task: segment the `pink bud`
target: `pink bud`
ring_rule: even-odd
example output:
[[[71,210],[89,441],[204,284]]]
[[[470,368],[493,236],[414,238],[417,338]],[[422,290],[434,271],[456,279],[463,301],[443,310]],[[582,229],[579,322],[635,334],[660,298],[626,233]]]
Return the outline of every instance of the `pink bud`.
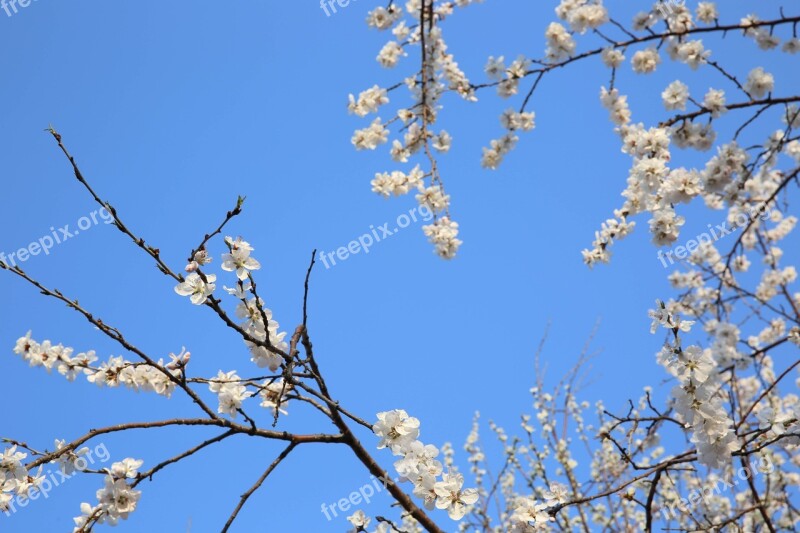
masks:
[[[209,257],[208,253],[204,248],[195,253],[194,257],[194,261],[198,263],[199,265],[203,265],[207,264],[211,262],[211,257]]]

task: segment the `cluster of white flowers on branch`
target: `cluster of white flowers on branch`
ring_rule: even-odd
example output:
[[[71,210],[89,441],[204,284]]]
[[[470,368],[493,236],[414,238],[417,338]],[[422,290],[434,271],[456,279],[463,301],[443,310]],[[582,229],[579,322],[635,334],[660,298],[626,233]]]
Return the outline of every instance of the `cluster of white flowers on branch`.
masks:
[[[692,431],[691,441],[696,445],[699,462],[713,469],[720,469],[731,461],[732,454],[738,447],[732,420],[725,409],[720,393],[722,383],[715,369],[716,365],[709,350],[707,351],[698,346],[681,347],[679,332],[689,332],[693,321],[682,321],[667,311],[663,303],[658,301],[658,308],[650,313],[653,320],[652,330],[660,325],[674,333],[674,341],[666,343],[663,349],[661,361],[678,380],[679,384],[672,391],[675,411]]]
[[[99,366],[91,366],[97,359],[94,350],[79,353],[73,356],[74,349],[60,344],[54,345],[48,340],[39,343],[31,338],[31,331],[27,335],[18,339],[13,351],[19,355],[33,367],[42,366],[49,372],[55,369],[69,381],[74,381],[78,375],[84,374],[89,382],[101,387],[117,387],[121,385],[136,391],[154,392],[169,397],[175,388],[175,384],[172,380],[181,377],[183,369],[189,361],[190,353],[183,350],[180,355],[170,354],[171,362],[166,364],[162,358],[155,364],[126,361],[122,356],[111,357]]]
[[[375,434],[381,438],[377,448],[389,448],[395,456],[401,457],[394,465],[402,480],[411,481],[414,485],[413,494],[422,499],[427,509],[446,509],[451,519],[460,521],[467,512],[467,507],[477,502],[478,496],[476,489],[463,489],[464,477],[456,471],[444,472],[442,463],[436,459],[440,451],[437,447],[418,441],[420,420],[409,416],[403,409],[378,413],[378,420],[373,427]]]
[[[651,532],[657,511],[681,501],[679,481],[690,491],[702,485],[703,476],[680,471],[684,463],[698,463],[712,469],[714,476],[723,476],[734,464],[756,456],[778,467],[758,486],[749,480],[743,491],[704,500],[674,520],[679,529],[722,527],[738,521],[746,530],[790,528],[800,520],[790,500],[790,487],[798,486],[798,398],[781,386],[800,365],[793,347],[800,345],[800,292],[793,288],[798,271],[783,258],[793,245],[784,245],[798,222],[788,209],[788,190],[800,183],[800,95],[782,75],[758,65],[721,65],[711,50],[739,34],[761,49],[791,56],[800,50],[797,34],[800,17],[780,10],[777,16],[763,18],[750,14],[723,23],[724,12],[714,2],[657,2],[625,24],[613,16],[600,0],[562,0],[554,12],[559,20],[544,28],[546,47],[543,57],[521,55],[508,64],[504,57],[489,57],[485,67],[488,83],[450,83],[433,57],[423,52],[418,70],[404,84],[414,90],[415,109],[399,109],[396,118],[381,123],[381,138],[388,142],[392,123],[408,135],[407,123],[425,119],[418,111],[425,100],[416,89],[422,81],[439,82],[436,104],[451,90],[473,102],[484,88],[495,88],[501,98],[521,97],[521,104],[500,116],[507,133],[484,148],[482,166],[495,169],[518,142],[517,132],[533,129],[536,88],[554,71],[597,57],[610,71],[610,81],[600,86],[600,99],[632,164],[620,207],[601,226],[590,249],[582,251],[587,265],[610,262],[612,244],[633,232],[637,215],[649,215],[648,226],[656,247],[676,243],[686,222],[684,206],[698,199],[713,210],[727,210],[720,235],[712,229],[688,245],[687,271],[673,271],[669,280],[681,295],[658,306],[652,317],[672,334],[657,358],[676,382],[667,409],[658,411],[651,402],[650,390],[626,416],[616,417],[600,407],[602,447],[592,455],[592,486],[601,486],[600,497],[626,492],[631,499],[601,509],[577,484],[568,441],[552,436],[554,421],[564,411],[576,424],[576,436],[588,440],[581,412],[570,391],[560,412],[537,398],[537,417],[553,448],[535,451],[535,442],[512,447],[504,433],[498,434],[510,455],[506,468],[550,480],[546,459],[553,453],[570,496],[554,505],[539,488],[527,496],[515,493],[513,476],[505,470],[493,480],[506,489],[502,529],[549,527],[554,519],[560,528],[590,530],[590,521],[606,528],[623,518]],[[657,124],[636,123],[628,98],[619,87],[627,60],[635,76],[684,66],[719,79],[700,93],[680,78],[668,84],[657,100],[668,114]],[[397,6],[382,26],[400,28],[403,49],[428,37],[443,38],[438,24],[455,12],[453,2],[426,0],[408,3],[405,13]],[[666,458],[657,432],[667,427],[683,433],[692,448]],[[488,503],[474,506],[471,513],[475,529],[489,530]],[[740,230],[726,254],[716,248],[726,224]],[[414,151],[406,150],[410,136],[393,142],[392,157],[403,164]],[[709,337],[684,348],[680,341],[696,322]],[[375,85],[369,94],[381,94],[379,107],[389,105],[388,94],[404,86],[400,83],[385,89]],[[684,167],[679,163],[685,151],[712,152],[699,167],[696,154],[687,154]],[[474,441],[467,446],[477,464],[485,460]],[[427,165],[438,173],[436,152],[432,151]],[[480,494],[486,502],[499,491],[487,489]],[[476,466],[473,470],[479,485],[485,472]],[[533,454],[526,471],[519,464]],[[533,431],[526,419],[522,425],[528,435]],[[530,518],[512,524],[511,516]],[[432,117],[443,114],[440,104]],[[456,131],[448,133],[448,147]]]
[[[389,141],[393,123],[406,138],[393,141],[391,155],[402,164],[420,149],[409,125],[425,120],[420,82],[436,86],[437,118],[444,93],[452,91],[472,102],[484,88],[495,88],[501,98],[521,97],[521,105],[500,116],[507,133],[484,147],[482,166],[494,169],[519,142],[516,132],[533,129],[535,92],[549,73],[597,57],[611,72],[610,81],[600,87],[600,99],[632,164],[620,208],[601,227],[591,248],[582,253],[587,265],[610,262],[611,245],[634,231],[636,215],[648,214],[653,243],[659,247],[676,243],[686,222],[682,206],[700,198],[712,210],[727,210],[727,224],[741,230],[726,254],[718,250],[714,228],[690,244],[686,271],[674,271],[669,279],[681,295],[658,306],[651,316],[672,334],[657,357],[676,383],[663,411],[652,405],[651,388],[625,416],[614,416],[598,403],[600,427],[585,426],[582,413],[589,405],[576,403],[572,387],[564,394],[562,406],[537,386],[535,406],[545,445],[535,443],[529,415],[522,418],[526,439],[511,439],[499,428],[493,427],[508,456],[502,471],[487,481],[486,459],[475,429],[467,444],[481,497],[461,527],[486,531],[499,519],[497,530],[561,529],[628,528],[653,531],[659,510],[682,511],[662,514],[664,528],[681,530],[722,529],[735,523],[744,530],[792,530],[800,521],[789,494],[800,484],[798,396],[781,387],[800,366],[800,293],[790,288],[797,278],[796,267],[785,264],[784,245],[798,221],[788,208],[788,190],[800,182],[800,95],[779,72],[756,65],[724,67],[715,58],[711,47],[739,34],[763,50],[777,50],[789,57],[800,50],[797,33],[800,17],[783,12],[768,19],[749,14],[725,23],[715,2],[663,2],[635,15],[629,26],[613,16],[600,0],[562,0],[554,12],[559,20],[546,26],[543,57],[521,55],[508,64],[504,57],[489,57],[484,70],[489,82],[481,84],[446,78],[443,61],[454,63],[452,56],[424,54],[415,75],[387,89],[375,85],[363,98],[380,102],[363,108],[372,112],[389,103],[388,94],[404,86],[411,88],[416,107],[398,110],[396,118],[380,122],[380,143]],[[646,75],[676,63],[719,79],[699,94],[680,78],[670,83],[655,100],[669,113],[659,124],[636,123],[627,97],[619,88],[626,59],[634,75]],[[405,11],[392,4],[392,15],[369,25],[383,29],[392,28],[403,50],[428,38],[443,39],[439,24],[455,12],[452,1],[409,1]],[[601,448],[590,453],[593,497],[582,489],[565,426],[557,434],[555,420],[573,421],[574,435],[588,444],[591,432],[600,436]],[[703,482],[722,483],[734,473],[733,463],[741,463],[740,472],[752,472],[751,459],[774,466],[758,484],[747,476],[747,484],[709,495]],[[682,453],[666,454],[658,431],[677,430],[692,446]],[[683,348],[680,336],[689,335],[692,323],[700,323],[708,339]],[[705,165],[696,166],[696,154],[686,158],[692,165],[679,165],[679,150],[712,151]],[[403,194],[412,189],[399,171],[392,187],[379,188],[382,195]],[[441,184],[436,151],[430,151],[427,164]],[[689,465],[698,463],[712,470],[708,478]],[[681,492],[703,496],[687,506]],[[543,479],[548,489],[535,488],[530,479]],[[517,477],[524,478],[523,494],[516,492]],[[493,499],[498,504],[499,516],[488,511]],[[611,495],[623,495],[622,500],[599,503]],[[760,262],[764,271],[753,272]]]
[[[138,469],[144,462],[128,458],[112,465],[104,479],[104,487],[97,491],[98,504],[94,506],[88,503],[81,503],[81,516],[74,518],[75,525],[75,533],[81,533],[90,530],[93,524],[107,524],[112,526],[116,525],[120,519],[127,519],[135,509],[141,495],[128,480],[138,478]]]
[[[162,470],[236,434],[283,442],[286,446],[243,496],[222,529],[227,532],[249,498],[296,447],[309,443],[345,444],[372,475],[385,480],[388,475],[357,437],[355,428],[371,431],[396,456],[395,471],[414,486],[410,496],[393,482],[386,489],[401,509],[401,526],[377,515],[377,532],[443,531],[425,509],[444,508],[462,531],[613,530],[693,530],[791,531],[800,527],[796,492],[800,484],[800,397],[794,391],[800,383],[800,294],[789,240],[798,220],[789,210],[789,191],[800,182],[800,95],[786,94],[775,67],[725,68],[714,59],[710,40],[739,34],[763,49],[792,54],[800,49],[796,33],[800,15],[761,19],[751,14],[725,25],[714,3],[656,5],[626,25],[614,18],[600,0],[562,0],[554,12],[558,20],[545,28],[545,55],[538,59],[523,55],[508,64],[504,57],[490,57],[485,69],[489,83],[471,83],[445,44],[440,23],[473,1],[410,0],[402,7],[392,2],[369,13],[368,25],[394,35],[377,56],[382,67],[394,67],[413,48],[419,46],[419,68],[394,87],[374,86],[350,98],[349,111],[362,118],[386,108],[391,92],[406,86],[414,102],[387,121],[377,118],[352,136],[356,149],[373,149],[388,142],[395,125],[401,135],[391,142],[391,158],[412,168],[376,173],[372,190],[385,197],[416,192],[416,200],[436,215],[424,231],[441,257],[453,258],[461,243],[437,160],[452,147],[451,133],[435,127],[446,92],[472,102],[482,89],[494,87],[501,98],[523,97],[520,105],[501,114],[504,133],[483,150],[482,166],[496,168],[519,141],[517,133],[534,129],[536,117],[528,108],[546,74],[597,57],[612,73],[599,92],[625,152],[632,160],[621,207],[604,223],[583,258],[589,266],[610,261],[610,245],[634,231],[634,217],[647,213],[654,245],[674,244],[686,222],[681,206],[700,199],[712,210],[727,210],[727,221],[741,228],[727,252],[718,250],[716,238],[697,239],[684,265],[668,277],[678,294],[651,311],[653,331],[667,330],[668,337],[656,360],[667,370],[672,388],[659,409],[651,386],[621,414],[612,414],[600,401],[595,406],[597,424],[586,421],[590,404],[577,399],[586,355],[550,394],[540,374],[532,392],[534,413],[522,415],[519,437],[489,423],[503,453],[499,471],[492,467],[476,421],[465,445],[475,489],[467,488],[450,446],[439,448],[419,441],[419,421],[400,409],[380,413],[374,425],[349,411],[334,398],[320,368],[307,327],[307,296],[313,260],[306,276],[302,320],[289,337],[259,294],[255,274],[262,268],[247,240],[225,236],[221,267],[234,281],[218,299],[216,274],[205,271],[212,260],[208,246],[242,210],[244,197],[186,258],[185,275],[169,267],[158,249],[139,237],[90,186],[55,130],[50,131],[79,181],[96,202],[111,213],[115,226],[175,284],[175,292],[214,314],[246,344],[252,365],[272,374],[251,377],[232,369],[210,377],[189,376],[190,353],[171,354],[169,362],[150,356],[113,327],[60,291],[48,288],[19,268],[0,263],[1,268],[78,313],[127,353],[97,365],[97,355],[22,336],[13,350],[31,364],[58,372],[72,382],[80,375],[101,386],[186,395],[201,416],[111,426],[92,430],[50,453],[35,453],[31,461],[15,445],[5,450],[0,463],[0,506],[8,504],[10,494],[36,490],[45,462],[69,463],[84,443],[105,433],[195,425],[216,431],[211,437],[139,474],[140,462],[128,459],[108,470],[96,505],[84,504],[75,531],[90,531],[95,523],[113,524],[132,513],[141,495],[137,486]],[[627,97],[618,86],[627,57],[634,74],[645,75],[672,64],[710,72],[721,84],[699,94],[681,80],[672,81],[654,100],[670,114],[657,124],[635,123]],[[329,421],[332,432],[303,434],[267,429],[259,415],[247,412],[249,398],[259,398],[274,428],[289,402]],[[678,148],[712,153],[703,165],[678,166]],[[361,511],[348,518],[357,531],[365,531],[371,519]]]
[[[9,505],[15,495],[27,496],[41,485],[44,479],[41,473],[42,467],[32,473],[21,463],[28,455],[18,450],[17,444],[3,449],[0,459],[0,511],[5,512],[9,510]]]
[[[233,435],[242,434],[284,442],[288,445],[239,502],[222,529],[227,532],[249,498],[292,451],[301,444],[322,442],[347,445],[372,475],[385,479],[387,474],[359,441],[350,423],[372,431],[372,425],[347,410],[332,398],[314,354],[306,324],[309,279],[314,263],[314,253],[306,276],[302,321],[288,342],[259,294],[253,273],[261,268],[259,261],[252,257],[253,247],[241,238],[224,237],[227,252],[221,256],[221,269],[235,275],[235,285],[224,290],[236,303],[234,312],[230,313],[225,302],[215,296],[217,276],[204,271],[214,260],[206,247],[242,209],[244,198],[240,198],[216,230],[208,234],[189,256],[185,276],[171,269],[161,257],[161,250],[149,245],[126,225],[112,205],[101,200],[86,180],[56,131],[51,129],[51,133],[72,166],[75,176],[95,200],[112,213],[115,227],[155,261],[160,271],[176,282],[175,293],[189,297],[193,304],[208,308],[220,318],[224,325],[238,332],[249,351],[254,367],[269,369],[274,374],[257,377],[241,377],[235,369],[207,378],[189,375],[191,355],[185,348],[178,354],[170,354],[169,362],[151,357],[128,340],[119,329],[110,325],[58,290],[48,288],[17,266],[13,267],[0,262],[0,268],[34,286],[44,295],[64,303],[133,356],[134,360],[115,355],[99,365],[94,351],[75,354],[74,349],[47,341],[37,342],[29,333],[16,342],[14,352],[32,365],[56,371],[73,382],[80,374],[99,386],[114,387],[123,386],[136,391],[152,391],[168,398],[178,391],[187,395],[203,414],[202,418],[184,418],[118,425],[94,429],[69,443],[58,441],[56,451],[50,454],[41,453],[29,463],[22,464],[25,454],[9,449],[4,453],[0,502],[5,507],[11,493],[26,493],[40,483],[41,465],[47,462],[67,463],[82,452],[78,446],[105,433],[191,425],[217,428],[220,432],[186,451],[162,461],[146,472],[137,472],[142,462],[128,459],[105,471],[105,485],[97,494],[98,504],[81,506],[82,515],[75,519],[75,532],[85,533],[98,524],[114,525],[134,511],[142,493],[135,488],[144,480],[152,480],[153,474]],[[289,401],[298,402],[326,418],[337,430],[333,433],[301,434],[262,428],[259,418],[246,412],[246,399],[260,397],[260,406],[267,409],[273,426],[277,425]],[[434,521],[393,482],[386,488],[402,509],[403,523],[435,532],[441,531]],[[445,474],[444,480],[435,482],[443,502],[445,488],[455,492],[456,474]],[[218,406],[215,411],[205,402],[203,387],[215,395]],[[462,500],[453,499],[452,493],[447,507],[452,515]],[[234,422],[241,414],[247,423]],[[460,494],[468,501],[470,492],[465,491]]]
[[[391,125],[398,124],[403,136],[392,140],[390,154],[395,163],[407,163],[417,155],[425,161],[425,171],[418,163],[409,173],[400,170],[376,173],[372,183],[373,191],[385,197],[417,191],[416,200],[434,213],[434,221],[422,229],[440,257],[449,259],[455,256],[462,241],[458,238],[459,226],[450,216],[450,197],[446,192],[436,162],[436,154],[449,152],[453,137],[445,130],[435,130],[440,99],[446,91],[456,91],[466,100],[475,101],[473,86],[448,50],[439,23],[458,7],[464,7],[482,0],[464,0],[441,2],[422,0],[410,0],[403,8],[391,2],[387,8],[379,7],[371,11],[367,19],[368,25],[380,31],[391,30],[393,37],[380,51],[377,60],[384,68],[395,68],[401,57],[408,55],[405,51],[418,47],[421,58],[419,70],[391,88],[382,88],[376,85],[359,93],[358,98],[350,94],[348,110],[361,118],[378,111],[390,102],[388,93],[405,86],[411,94],[414,103],[405,108],[398,109],[390,119],[374,118],[368,127],[356,131],[352,138],[354,148],[373,150],[389,141]],[[533,116],[513,117],[520,122],[520,129],[533,129]],[[497,153],[507,148],[498,144]]]
[[[674,373],[684,395],[665,410],[656,409],[651,388],[622,415],[613,415],[600,401],[596,405],[598,425],[587,424],[585,412],[590,405],[577,399],[588,358],[585,353],[571,373],[559,382],[552,393],[546,392],[541,374],[533,390],[534,416],[524,414],[520,423],[521,435],[516,436],[493,424],[489,424],[504,452],[499,462],[492,462],[479,436],[477,419],[465,445],[481,498],[460,526],[460,531],[573,531],[618,530],[622,522],[631,531],[654,531],[659,530],[698,531],[725,530],[726,525],[746,531],[791,531],[800,519],[794,507],[792,491],[800,484],[800,470],[797,458],[800,436],[796,396],[790,394],[773,409],[777,383],[799,364],[792,365],[759,392],[758,378],[729,383],[695,345],[676,354],[673,347],[680,346],[680,334],[690,330],[691,321],[682,321],[659,305],[652,317],[674,337],[666,364]],[[749,421],[743,423],[738,414],[733,420],[723,407],[734,396],[747,400],[737,410]],[[690,447],[675,454],[666,451],[679,441],[674,437],[685,433]],[[708,471],[694,463],[719,461],[719,467]],[[763,411],[761,415],[751,417],[752,411]],[[596,437],[600,446],[590,446]]]
[[[38,452],[24,444],[15,442],[12,446],[4,448],[0,457],[0,512],[8,513],[15,510],[11,500],[36,499],[43,494],[45,498],[53,486],[47,475],[42,473],[44,463],[57,464],[64,480],[78,472],[83,472],[104,474],[104,487],[97,491],[98,504],[94,506],[87,503],[81,505],[82,516],[74,518],[74,533],[89,531],[94,524],[103,524],[116,525],[120,519],[125,520],[135,509],[141,493],[134,489],[136,481],[128,482],[137,479],[137,472],[143,461],[130,458],[112,464],[111,468],[96,472],[87,469],[88,464],[84,456],[90,453],[89,447],[79,448],[75,445],[56,439],[53,453]],[[20,451],[22,446],[34,455],[35,460],[25,463],[29,453]]]
[[[507,65],[503,57],[489,57],[484,71],[491,81],[479,85],[470,82],[448,50],[439,24],[472,1],[412,0],[402,8],[394,3],[371,12],[366,22],[379,30],[392,30],[393,37],[377,57],[382,66],[395,67],[404,50],[420,45],[422,59],[413,74],[387,89],[376,85],[350,98],[349,112],[363,117],[390,103],[388,94],[406,85],[415,104],[398,110],[390,120],[374,119],[368,128],[357,131],[352,143],[359,149],[373,149],[390,140],[390,126],[397,124],[403,138],[392,140],[391,155],[397,163],[406,163],[416,152],[423,152],[429,171],[421,171],[419,165],[408,175],[401,170],[376,174],[372,189],[385,196],[418,190],[417,200],[428,204],[436,213],[442,212],[448,223],[431,225],[424,229],[441,256],[451,258],[458,249],[457,228],[449,217],[450,197],[444,193],[444,184],[438,169],[436,154],[449,151],[452,141],[450,133],[432,131],[444,93],[455,92],[465,99],[475,101],[478,90],[494,86],[502,99],[516,96],[527,78],[533,78],[518,111],[509,108],[499,119],[508,132],[483,149],[482,166],[495,169],[519,141],[516,132],[533,130],[535,113],[526,110],[545,75],[564,66],[597,56],[612,70],[610,87],[601,89],[602,104],[608,108],[626,152],[634,158],[623,205],[615,213],[615,217],[603,223],[591,249],[583,252],[588,265],[610,260],[609,245],[633,231],[632,217],[643,212],[651,213],[650,227],[657,245],[668,244],[677,238],[682,221],[674,206],[700,196],[715,209],[725,201],[724,189],[739,186],[736,174],[715,182],[713,165],[703,170],[667,167],[673,157],[668,145],[705,151],[712,147],[717,135],[712,122],[729,110],[742,114],[751,111],[758,116],[772,108],[784,107],[790,122],[797,121],[797,109],[790,104],[800,101],[800,94],[774,98],[775,78],[761,67],[752,68],[744,82],[713,60],[700,36],[723,36],[736,32],[754,39],[763,50],[777,49],[781,41],[775,31],[784,27],[794,32],[780,49],[791,55],[800,49],[796,28],[800,17],[784,16],[767,21],[750,14],[734,24],[720,25],[717,4],[699,1],[694,14],[685,3],[655,4],[651,10],[638,13],[629,28],[611,17],[601,0],[562,0],[554,12],[562,22],[552,22],[544,32],[547,44],[544,56],[538,59],[522,55]],[[691,96],[687,85],[676,79],[661,96],[667,111],[681,111],[652,129],[633,123],[626,96],[613,85],[628,53],[634,73],[651,74],[661,66],[663,49],[672,61],[685,64],[693,69],[706,68],[719,72],[721,80],[744,98],[729,104],[724,88],[709,89],[700,103]],[[791,136],[791,127],[772,142],[774,155],[782,152],[796,159],[800,146]],[[588,33],[600,43],[581,52],[576,38]],[[744,176],[770,174],[767,169],[749,168]],[[621,34],[615,38],[600,30],[607,26]],[[444,199],[436,205],[427,202],[431,196]],[[741,122],[746,125],[752,120],[746,115]],[[657,142],[650,153],[647,142]],[[697,110],[685,111],[690,102]],[[708,116],[707,124],[695,121]],[[450,227],[443,238],[440,231]],[[664,29],[655,31],[660,22]]]

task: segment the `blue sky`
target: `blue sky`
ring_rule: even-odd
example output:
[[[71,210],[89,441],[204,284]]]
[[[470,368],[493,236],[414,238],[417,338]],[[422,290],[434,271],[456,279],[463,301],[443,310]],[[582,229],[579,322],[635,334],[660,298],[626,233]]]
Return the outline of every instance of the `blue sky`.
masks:
[[[60,2],[39,0],[10,18],[0,11],[0,180],[0,251],[9,253],[96,210],[44,129],[52,122],[101,196],[175,268],[242,194],[247,196],[245,212],[229,229],[251,241],[263,266],[258,278],[277,320],[288,330],[300,321],[303,278],[312,248],[330,252],[414,207],[412,197],[384,201],[369,190],[373,172],[395,168],[384,150],[368,154],[354,152],[349,137],[364,122],[346,114],[347,93],[395,82],[409,70],[383,72],[374,59],[387,37],[366,29],[365,13],[377,3],[360,0],[327,18],[316,2]],[[649,383],[660,398],[667,392],[653,355],[662,339],[648,334],[647,312],[655,298],[669,296],[666,275],[640,219],[637,233],[616,247],[612,266],[588,270],[579,254],[619,202],[629,163],[596,96],[608,72],[596,60],[548,77],[533,101],[538,123],[496,173],[479,168],[480,148],[502,133],[496,116],[509,105],[486,92],[478,105],[447,99],[441,125],[454,135],[454,147],[440,166],[465,243],[455,261],[443,262],[433,254],[417,224],[327,270],[319,263],[311,281],[310,332],[334,396],[370,421],[378,411],[403,407],[422,421],[422,440],[437,444],[451,440],[460,451],[475,411],[511,429],[529,406],[535,348],[550,323],[544,359],[554,380],[571,367],[598,320],[591,384],[582,397],[621,409]],[[189,347],[195,373],[210,375],[220,369],[250,372],[249,356],[240,341],[207,311],[173,294],[172,283],[112,227],[99,224],[24,264],[31,276],[74,297],[109,324],[119,326],[133,343],[157,357]],[[81,318],[8,274],[0,275],[0,358],[5,402],[0,434],[43,448],[106,424],[195,415],[191,403],[74,383],[27,366],[11,352],[15,340],[26,332],[105,357],[123,352]],[[144,486],[139,509],[118,531],[216,531],[280,447],[238,437],[169,469]],[[234,530],[344,531],[347,521],[328,522],[319,509],[369,482],[369,476],[346,447],[313,445],[298,450],[252,499]],[[462,68],[478,82],[487,56],[540,55],[555,2],[503,1],[474,6],[445,23],[445,35]],[[82,501],[93,501],[100,478],[77,478],[1,523],[6,532],[67,530]],[[629,92],[635,120],[655,121],[664,116],[658,94],[678,76],[699,92],[724,83],[709,73],[671,65],[647,79],[621,74],[622,92]],[[208,431],[166,429],[103,438],[113,461],[133,455],[152,465],[214,434]],[[777,54],[763,54],[752,44],[729,40],[723,48],[710,45],[718,59],[741,60],[741,70],[758,61],[769,69]],[[324,421],[295,411],[286,421],[288,429],[329,430]],[[777,86],[798,86],[798,70],[775,71]],[[694,209],[698,231],[725,215]],[[363,508],[370,515],[387,513],[388,497]],[[773,15],[777,1],[759,4],[759,13]],[[388,453],[376,452],[386,467],[392,463]],[[361,439],[370,446],[378,441],[364,431]],[[220,240],[211,249],[219,257]]]

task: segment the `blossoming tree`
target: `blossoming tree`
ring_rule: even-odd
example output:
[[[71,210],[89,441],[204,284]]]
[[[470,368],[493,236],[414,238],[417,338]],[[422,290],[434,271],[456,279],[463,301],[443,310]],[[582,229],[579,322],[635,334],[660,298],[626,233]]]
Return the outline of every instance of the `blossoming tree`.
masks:
[[[102,471],[103,485],[74,520],[77,533],[130,518],[154,474],[236,434],[284,442],[286,446],[246,492],[221,529],[227,532],[250,497],[293,450],[310,442],[346,445],[369,473],[384,481],[398,508],[393,517],[369,516],[359,509],[348,518],[355,531],[654,531],[795,531],[800,524],[797,489],[800,482],[800,398],[796,393],[800,363],[800,292],[792,292],[797,270],[784,262],[782,245],[797,224],[788,197],[800,182],[800,87],[780,87],[772,73],[758,65],[722,65],[714,57],[711,45],[738,38],[783,56],[787,71],[797,73],[799,15],[776,8],[764,16],[721,12],[713,2],[661,2],[624,23],[597,0],[562,0],[544,31],[545,50],[542,56],[489,57],[480,81],[471,81],[446,48],[443,23],[477,0],[411,0],[371,10],[368,25],[392,35],[376,59],[386,69],[413,64],[395,86],[369,88],[350,98],[349,111],[361,118],[389,108],[390,94],[407,88],[414,105],[390,111],[390,119],[375,118],[351,138],[356,149],[374,150],[386,143],[397,169],[375,173],[371,189],[383,197],[416,192],[416,200],[436,215],[424,231],[440,257],[453,259],[462,243],[437,162],[458,137],[435,127],[448,97],[473,103],[490,90],[515,104],[499,117],[505,133],[483,150],[481,165],[495,170],[519,142],[517,134],[535,129],[536,89],[560,69],[600,60],[608,69],[608,79],[599,81],[600,97],[631,166],[622,202],[601,226],[582,258],[590,266],[610,262],[611,246],[632,232],[638,219],[646,217],[654,246],[672,245],[680,238],[686,204],[702,201],[709,209],[726,211],[728,225],[739,230],[727,249],[718,249],[714,228],[688,248],[685,260],[668,276],[676,292],[651,310],[652,332],[667,336],[657,358],[674,386],[668,403],[656,406],[648,390],[623,413],[614,413],[577,397],[576,383],[581,363],[550,393],[541,378],[533,389],[535,413],[523,415],[517,432],[489,424],[504,450],[498,471],[491,472],[477,418],[465,445],[464,462],[448,444],[441,449],[421,440],[421,422],[400,408],[363,417],[337,401],[324,376],[324,360],[315,354],[307,321],[314,255],[306,275],[303,313],[296,328],[284,332],[259,293],[256,277],[261,266],[249,241],[226,236],[228,223],[243,212],[243,197],[188,255],[182,271],[162,260],[160,250],[140,237],[90,184],[55,129],[49,131],[89,195],[113,216],[114,226],[174,282],[175,293],[208,310],[239,335],[250,355],[249,370],[194,376],[189,351],[169,355],[168,361],[145,352],[71,296],[50,288],[18,267],[0,263],[0,268],[76,311],[128,353],[101,361],[93,350],[82,352],[28,334],[18,339],[13,351],[32,365],[102,387],[123,387],[164,396],[186,395],[197,409],[195,416],[96,428],[70,441],[57,440],[52,452],[9,435],[0,463],[0,510],[41,490],[43,465],[56,462],[63,471],[74,472],[91,441],[105,434],[169,426],[216,427],[217,435],[153,466],[129,457]],[[720,84],[697,94],[678,79],[651,98],[666,111],[659,124],[637,123],[616,73],[627,67],[641,75],[682,65],[713,72]],[[291,404],[304,404],[330,421],[329,433],[293,433],[280,429],[281,421]],[[392,455],[398,482],[380,465]],[[699,167],[693,153],[707,154]]]

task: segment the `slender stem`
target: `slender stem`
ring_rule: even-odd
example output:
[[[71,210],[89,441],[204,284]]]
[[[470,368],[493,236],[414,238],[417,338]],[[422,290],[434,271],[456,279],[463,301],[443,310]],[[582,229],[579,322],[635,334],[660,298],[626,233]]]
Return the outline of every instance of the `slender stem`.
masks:
[[[262,485],[267,478],[277,467],[292,451],[298,444],[293,442],[286,447],[281,453],[269,466],[252,486],[241,497],[239,502],[221,531],[223,533],[227,533],[229,529],[248,500]]]

